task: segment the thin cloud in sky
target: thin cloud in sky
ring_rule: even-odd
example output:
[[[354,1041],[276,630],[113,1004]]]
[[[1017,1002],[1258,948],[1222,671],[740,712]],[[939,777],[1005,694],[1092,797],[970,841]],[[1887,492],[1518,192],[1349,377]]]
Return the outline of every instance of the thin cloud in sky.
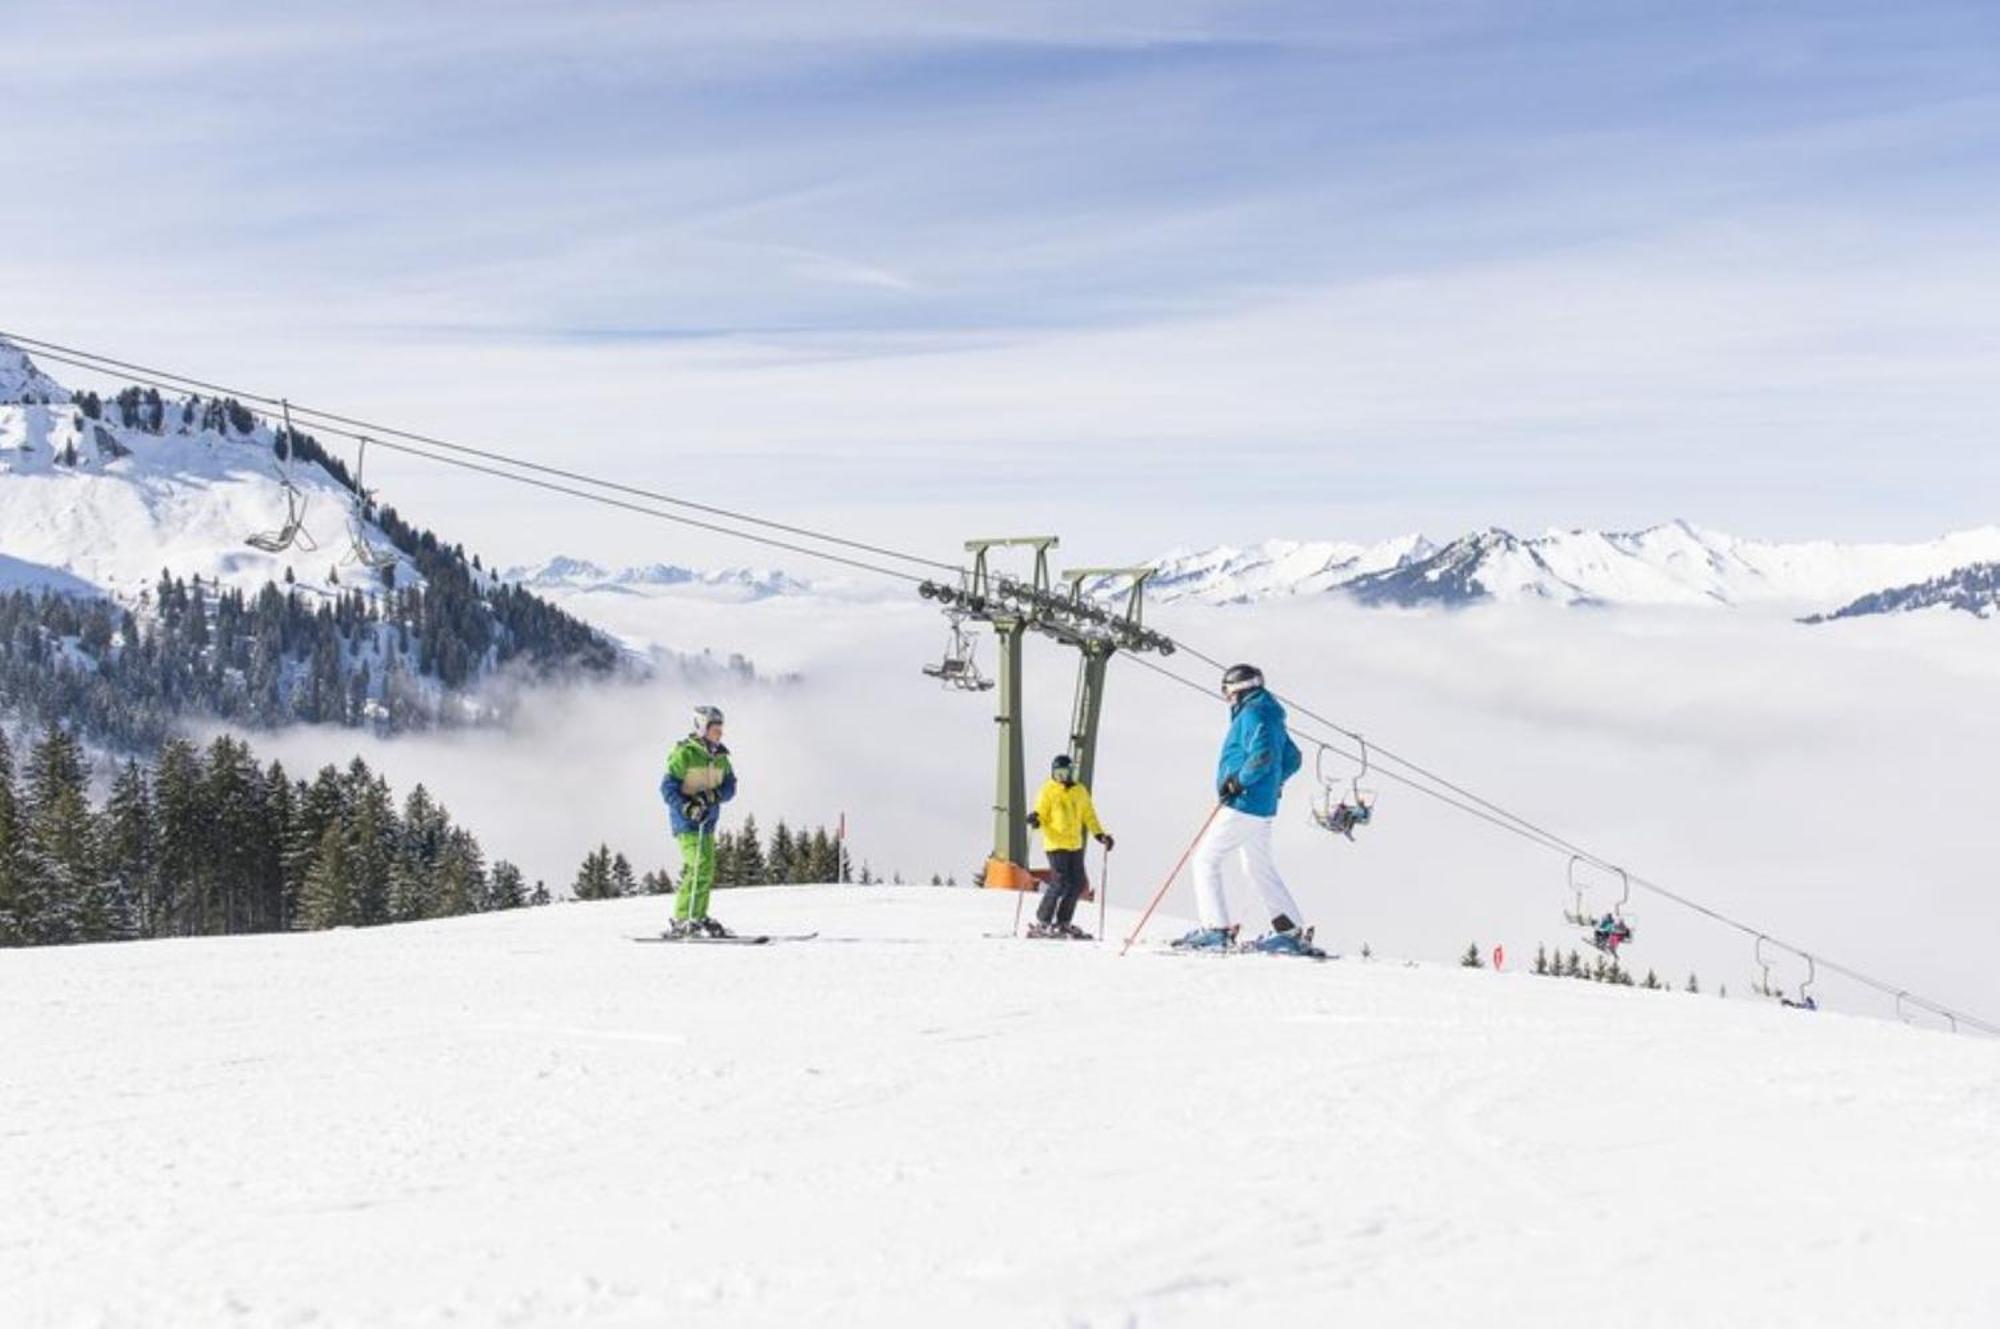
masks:
[[[1976,294],[1996,268],[1994,152],[2000,148],[2000,16],[1989,5],[1221,4],[305,4],[211,3],[44,6],[15,20],[16,71],[0,165],[33,187],[0,220],[1,324],[238,377],[525,447],[544,447],[523,358],[560,354],[569,453],[678,474],[681,443],[633,453],[623,407],[650,406],[736,496],[755,483],[782,506],[810,496],[758,466],[793,449],[833,451],[874,502],[925,504],[955,475],[954,450],[1073,450],[1073,488],[1093,493],[1180,449],[1234,451],[1366,483],[1280,501],[1213,474],[1114,525],[1143,552],[1170,536],[1255,537],[1323,516],[1374,532],[1460,521],[1622,521],[1680,511],[1712,520],[1744,467],[1779,471],[1800,455],[1847,483],[1891,440],[1908,462],[1962,472],[1978,465],[2000,392],[1980,365],[2000,342],[2000,315]],[[1882,534],[1860,502],[1798,492],[1769,526]],[[1979,499],[1959,485],[1895,504],[1894,533],[1969,521]],[[1058,495],[1051,516],[1085,518],[1089,506]],[[936,441],[934,464],[911,468],[915,440]]]

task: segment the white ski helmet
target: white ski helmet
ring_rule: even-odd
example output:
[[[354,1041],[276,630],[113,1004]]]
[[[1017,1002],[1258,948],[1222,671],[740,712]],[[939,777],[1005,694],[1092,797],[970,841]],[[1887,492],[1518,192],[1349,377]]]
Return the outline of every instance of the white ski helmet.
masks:
[[[705,734],[710,727],[724,724],[724,713],[720,708],[710,705],[701,705],[694,708],[693,715],[693,732],[697,734]]]
[[[1264,678],[1260,670],[1253,665],[1239,663],[1231,666],[1224,673],[1221,689],[1224,697],[1233,699],[1242,694],[1265,686]]]

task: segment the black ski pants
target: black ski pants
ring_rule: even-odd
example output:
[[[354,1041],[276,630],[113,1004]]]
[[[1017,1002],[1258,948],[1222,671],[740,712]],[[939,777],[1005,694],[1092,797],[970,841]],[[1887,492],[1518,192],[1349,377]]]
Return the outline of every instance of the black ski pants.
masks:
[[[1067,925],[1072,921],[1077,904],[1086,883],[1085,850],[1080,848],[1073,850],[1052,849],[1047,852],[1050,868],[1050,874],[1037,909],[1037,917],[1040,922]]]

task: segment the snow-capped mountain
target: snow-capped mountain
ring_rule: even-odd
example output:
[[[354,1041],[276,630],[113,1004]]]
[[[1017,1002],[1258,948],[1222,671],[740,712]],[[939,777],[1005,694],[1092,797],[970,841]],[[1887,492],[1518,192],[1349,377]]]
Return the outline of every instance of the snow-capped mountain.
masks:
[[[1912,612],[1929,609],[1947,609],[1969,613],[1980,618],[2000,617],[2000,562],[1976,564],[1923,582],[1867,594],[1830,613],[1811,616],[1804,621],[1817,624],[1842,619]]]
[[[371,564],[388,565],[388,579],[401,586],[423,585],[423,575],[371,515],[365,516],[345,478],[302,456],[279,462],[275,429],[242,409],[206,398],[170,401],[134,390],[110,400],[67,391],[36,368],[22,351],[0,342],[0,551],[0,584],[78,590],[80,584],[123,599],[136,598],[166,572],[248,592],[285,579],[309,593],[330,593],[343,584],[376,584],[386,579]],[[289,548],[269,553],[247,543],[249,537],[283,532],[295,511],[301,523]]]
[[[539,591],[570,594],[585,593],[632,594],[676,590],[718,598],[749,601],[784,595],[806,594],[814,589],[811,584],[774,569],[733,568],[706,570],[661,563],[612,570],[585,559],[559,555],[539,564],[516,566],[501,572],[502,579]]]
[[[1762,606],[1799,610],[1844,603],[1871,591],[1942,577],[1974,563],[2000,560],[2000,526],[1979,528],[1916,544],[1778,543],[1744,539],[1677,521],[1635,532],[1558,531],[1527,538],[1496,528],[1437,544],[1415,535],[1373,546],[1273,541],[1246,551],[1229,547],[1165,556],[1152,592],[1162,600],[1193,599],[1216,604],[1242,603],[1339,591],[1369,606],[1458,606],[1484,602],[1544,602],[1569,605]]]
[[[1214,603],[1244,603],[1278,597],[1313,594],[1342,587],[1356,578],[1389,570],[1429,556],[1436,548],[1424,537],[1412,535],[1371,545],[1329,541],[1268,540],[1246,548],[1223,546],[1197,552],[1173,554],[1156,561],[1157,572],[1147,592],[1167,601],[1193,599]]]
[[[530,677],[615,670],[619,655],[606,636],[545,600],[494,579],[459,548],[370,503],[339,458],[304,433],[287,436],[236,401],[128,388],[112,397],[64,389],[14,346],[0,342],[0,673],[0,707],[29,722],[60,721],[117,747],[148,748],[189,716],[272,727],[297,721],[400,728],[497,714],[473,689],[503,668]]]

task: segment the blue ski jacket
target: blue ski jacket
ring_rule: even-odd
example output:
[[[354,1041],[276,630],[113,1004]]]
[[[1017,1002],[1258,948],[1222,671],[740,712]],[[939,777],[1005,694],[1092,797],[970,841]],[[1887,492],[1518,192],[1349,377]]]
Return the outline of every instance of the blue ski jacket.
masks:
[[[1233,707],[1230,726],[1223,743],[1216,773],[1217,789],[1233,774],[1243,785],[1243,793],[1230,804],[1237,810],[1260,817],[1276,816],[1283,784],[1302,767],[1302,754],[1287,733],[1284,708],[1267,690],[1259,688],[1238,697]]]

